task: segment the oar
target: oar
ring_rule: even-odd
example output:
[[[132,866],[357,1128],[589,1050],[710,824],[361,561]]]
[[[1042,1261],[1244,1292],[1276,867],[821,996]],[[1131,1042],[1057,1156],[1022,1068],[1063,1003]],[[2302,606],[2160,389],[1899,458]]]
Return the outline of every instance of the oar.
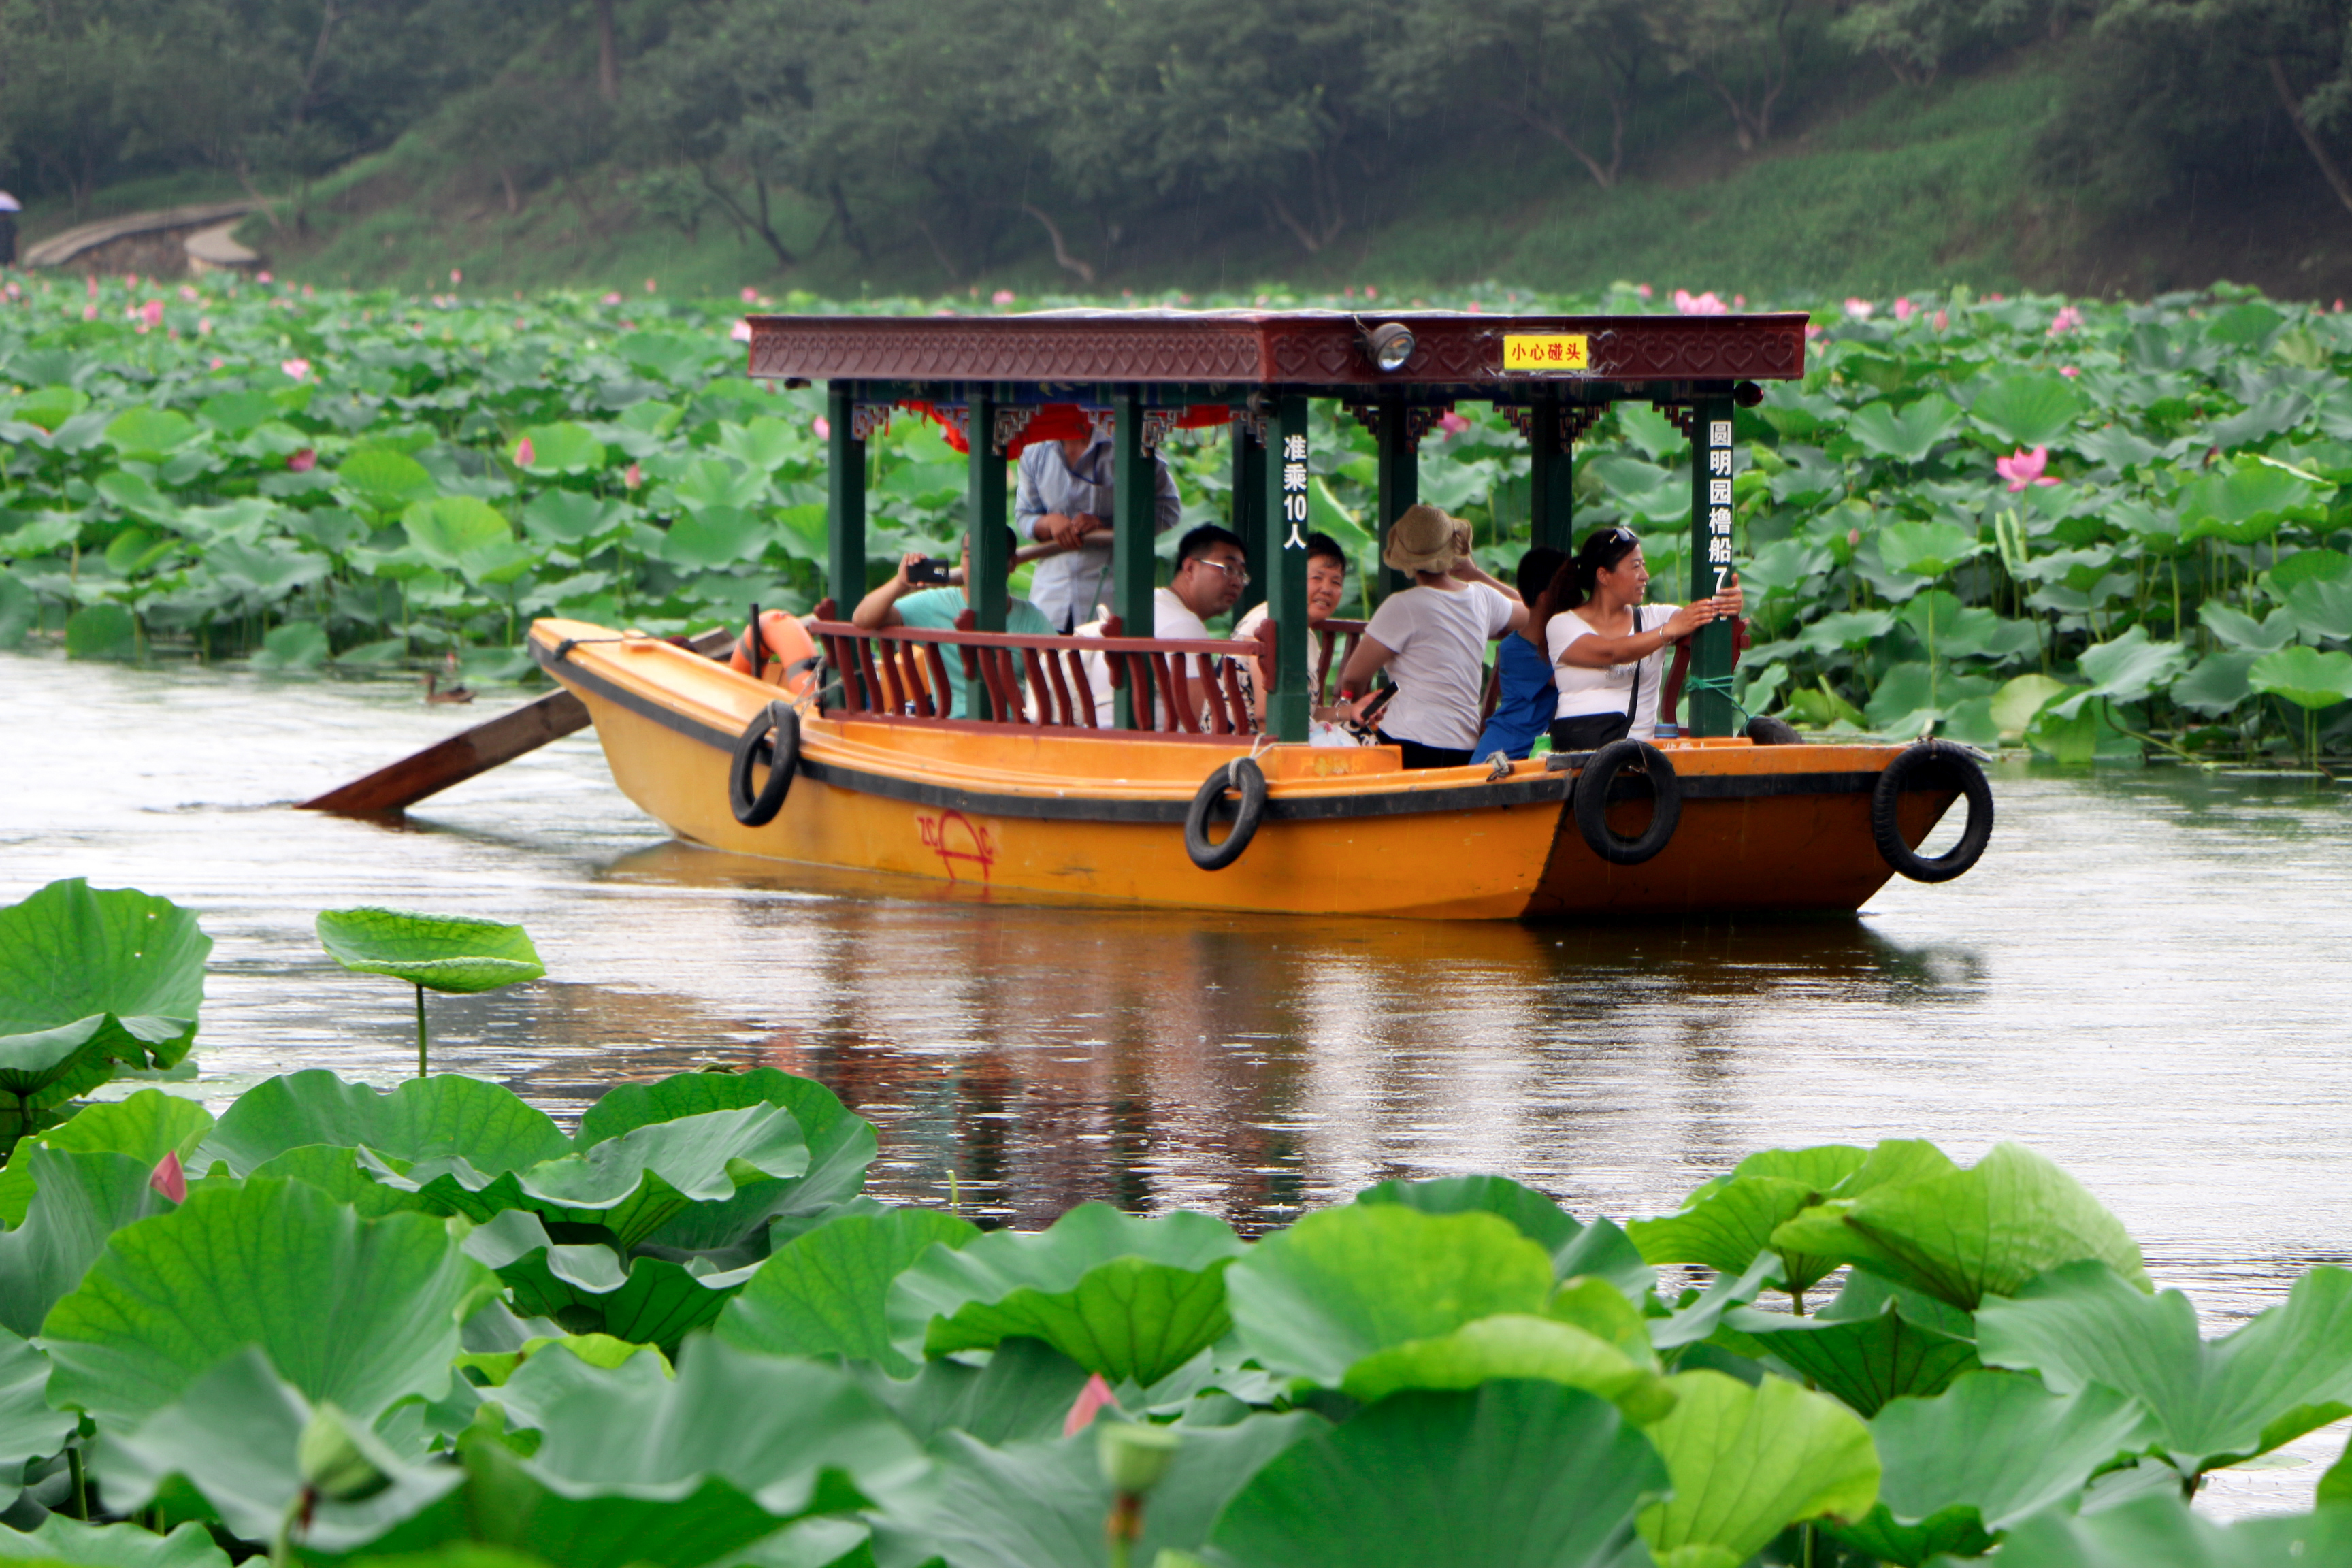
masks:
[[[585,727],[591,721],[587,709],[570,690],[561,689],[519,708],[467,728],[353,782],[301,803],[299,807],[352,815],[394,815],[424,799]],[[690,639],[697,652],[714,657],[729,649],[740,634],[721,628]]]

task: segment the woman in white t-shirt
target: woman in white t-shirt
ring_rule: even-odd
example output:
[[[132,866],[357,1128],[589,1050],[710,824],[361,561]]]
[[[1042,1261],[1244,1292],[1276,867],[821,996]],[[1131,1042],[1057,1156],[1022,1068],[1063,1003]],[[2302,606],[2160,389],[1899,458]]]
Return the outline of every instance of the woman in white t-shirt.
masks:
[[[1690,606],[1643,605],[1650,579],[1637,537],[1622,527],[1595,531],[1555,579],[1552,599],[1565,607],[1549,622],[1546,637],[1559,697],[1550,733],[1554,752],[1590,752],[1628,734],[1645,741],[1654,739],[1665,649],[1722,616],[1738,616],[1744,601],[1735,576],[1721,593]]]
[[[1524,625],[1527,610],[1517,591],[1480,570],[1472,559],[1469,525],[1430,505],[1415,505],[1400,515],[1391,528],[1382,558],[1388,565],[1412,575],[1416,585],[1383,600],[1342,671],[1337,717],[1360,721],[1372,700],[1364,695],[1373,676],[1385,669],[1397,690],[1379,717],[1379,741],[1399,746],[1407,770],[1468,764],[1483,721],[1480,708],[1487,645]]]

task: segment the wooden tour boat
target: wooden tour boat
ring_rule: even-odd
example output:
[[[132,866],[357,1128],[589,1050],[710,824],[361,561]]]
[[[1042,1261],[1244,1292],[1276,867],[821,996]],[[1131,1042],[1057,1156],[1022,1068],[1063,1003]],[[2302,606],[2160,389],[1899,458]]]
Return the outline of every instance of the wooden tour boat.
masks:
[[[1538,318],[1447,313],[1067,311],[1000,318],[752,318],[751,374],[829,385],[830,595],[806,624],[811,657],[790,661],[746,632],[758,678],[662,638],[558,619],[535,623],[530,646],[543,668],[586,705],[618,784],[637,805],[684,838],[731,852],[930,879],[968,897],[1469,920],[1856,909],[1896,873],[1939,882],[1973,866],[1990,833],[1993,805],[1980,768],[1962,746],[1806,743],[1771,720],[1740,726],[1730,683],[1734,627],[1718,621],[1686,644],[1688,719],[1675,738],[1506,763],[1405,772],[1395,747],[1308,745],[1310,711],[1361,623],[1307,624],[1307,399],[1337,398],[1377,435],[1381,531],[1416,500],[1419,438],[1457,402],[1493,402],[1529,437],[1534,541],[1573,551],[1572,442],[1614,400],[1654,402],[1693,437],[1692,596],[1730,563],[1734,407],[1760,398],[1757,382],[1803,374],[1804,316]],[[937,417],[969,453],[973,590],[966,630],[863,629],[835,616],[866,593],[865,443],[897,409]],[[1007,464],[1024,445],[1094,426],[1115,439],[1113,636],[1097,639],[1005,633]],[[1271,612],[1258,642],[1178,642],[1116,634],[1153,623],[1151,447],[1175,429],[1211,424],[1232,429],[1234,520]],[[1235,656],[1255,658],[1269,684],[1263,734],[1233,674]],[[984,718],[941,716],[950,658],[970,678]],[[1933,858],[1916,849],[1949,807],[1964,797],[1969,818],[1958,845]],[[1108,673],[1116,720],[1099,723],[1095,688]]]

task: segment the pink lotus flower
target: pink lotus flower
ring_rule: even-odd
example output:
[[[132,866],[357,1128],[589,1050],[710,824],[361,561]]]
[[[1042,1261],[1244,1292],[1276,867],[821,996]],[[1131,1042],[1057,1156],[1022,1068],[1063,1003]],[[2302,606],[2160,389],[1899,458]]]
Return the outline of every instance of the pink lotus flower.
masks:
[[[1448,408],[1440,417],[1437,423],[1439,428],[1449,437],[1465,433],[1471,428],[1469,420]]]
[[[1850,548],[1858,548],[1862,536],[1859,528],[1853,528],[1849,530],[1847,537]]]
[[[1086,1429],[1104,1408],[1118,1408],[1116,1398],[1110,1387],[1098,1373],[1091,1375],[1075,1400],[1065,1419],[1065,1437],[1073,1436]]]
[[[140,321],[134,325],[134,332],[139,335],[144,335],[151,330],[144,321]]]
[[[1653,286],[1643,282],[1635,287],[1635,292],[1638,297],[1645,300],[1652,299],[1654,293]]]
[[[2079,367],[2073,365],[2061,366],[2059,373],[2063,377],[2073,378],[2080,375]]]
[[[162,300],[149,300],[141,309],[141,314],[148,326],[160,324],[163,317],[165,307]]]
[[[2020,447],[2011,458],[1996,458],[1996,469],[2000,477],[2009,481],[2008,488],[2011,493],[2021,492],[2032,486],[2053,486],[2059,482],[2055,478],[2044,476],[2049,456],[2047,447],[2038,447],[2030,453]]]
[[[1804,329],[1806,339],[1811,340],[1819,337],[1824,332],[1825,329],[1818,323],[1808,321]]]
[[[815,416],[813,422],[814,432],[820,441],[829,441],[832,431],[829,420],[825,416],[820,415]]]
[[[94,299],[99,293],[99,283],[96,276],[92,274],[86,277],[86,291],[88,296]]]
[[[1712,315],[1727,313],[1728,308],[1713,290],[1694,297],[1687,289],[1678,289],[1673,294],[1673,301],[1678,312],[1690,315]]]
[[[1855,297],[1850,297],[1843,303],[1844,313],[1852,320],[1858,321],[1868,321],[1874,314],[1874,306],[1870,300]]]
[[[187,1185],[184,1172],[176,1152],[168,1150],[152,1172],[149,1184],[152,1190],[176,1204],[184,1204],[187,1196]]]
[[[1917,308],[1906,297],[1900,297],[1894,303],[1894,313],[1898,322],[1906,322],[1916,313]]]
[[[2055,338],[2084,325],[2084,320],[2079,310],[2072,304],[2062,308],[2052,320],[2046,334]]]
[[[209,336],[212,330],[212,325],[208,318],[200,318],[198,325],[198,336]]]
[[[730,331],[730,341],[748,343],[752,340],[752,329],[748,320],[739,320]]]
[[[198,291],[193,286],[184,285],[179,289],[180,298],[185,302],[197,302],[201,297]]]
[[[124,275],[123,282],[128,289],[134,290],[138,289],[140,282],[138,275],[132,273]]]
[[[306,381],[310,378],[312,369],[311,363],[306,359],[298,357],[286,360],[281,364],[281,370],[291,378],[299,382]]]
[[[1379,292],[1376,287],[1368,285],[1363,289],[1364,298],[1368,300],[1376,300],[1379,297]]]
[[[629,489],[640,489],[644,481],[640,464],[632,462],[625,471],[625,483]]]
[[[529,468],[535,464],[535,449],[530,437],[526,437],[520,440],[515,449],[513,459],[517,467]]]
[[[991,298],[991,303],[998,308],[1013,304],[1016,300],[1016,296],[1012,289],[1001,289],[994,291]]]
[[[1999,291],[1992,291],[1986,296],[1988,302],[2000,302],[2005,299],[2005,295]]]
[[[1748,304],[1744,294],[1735,294],[1733,301],[1735,308],[1744,310]]]
[[[617,291],[610,291],[602,297],[600,303],[606,306],[620,305],[623,301],[623,296]]]
[[[1941,332],[1948,329],[1948,315],[1946,310],[1939,308],[1933,316],[1933,326],[1937,331]]]
[[[82,310],[82,319],[87,321],[95,321],[98,318],[98,307],[94,304],[86,304]]]
[[[310,471],[316,468],[318,459],[314,448],[302,448],[289,455],[286,461],[286,467],[290,471],[299,473]]]
[[[1466,312],[1475,314],[1482,313],[1483,309],[1481,303],[1475,300],[1470,300],[1465,307]]]
[[[645,281],[645,291],[648,294],[652,294],[657,291],[657,283],[656,279],[649,277]]]
[[[759,295],[756,288],[747,286],[740,290],[740,299],[742,303],[751,304],[756,302]]]
[[[301,292],[303,298],[308,299],[314,297],[314,287],[307,283],[302,286]]]
[[[460,269],[452,268],[448,275],[450,284],[454,287],[462,283],[463,273]]]
[[[209,368],[215,371],[225,368],[225,360],[217,355],[211,359]]]

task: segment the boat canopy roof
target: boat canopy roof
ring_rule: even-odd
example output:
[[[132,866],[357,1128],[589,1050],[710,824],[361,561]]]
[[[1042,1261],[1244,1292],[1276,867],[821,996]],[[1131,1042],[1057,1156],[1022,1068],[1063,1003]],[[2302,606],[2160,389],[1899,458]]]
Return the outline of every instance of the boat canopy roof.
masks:
[[[976,394],[1002,405],[1101,405],[1114,386],[1135,387],[1151,407],[1247,403],[1253,392],[1436,408],[1458,402],[1605,404],[1625,398],[1675,404],[1733,395],[1738,384],[1803,376],[1807,316],[1801,312],[1682,316],[1498,315],[1429,310],[1381,314],[1324,310],[1071,310],[1004,316],[752,316],[749,373],[757,377],[855,384],[859,403],[967,405]]]

